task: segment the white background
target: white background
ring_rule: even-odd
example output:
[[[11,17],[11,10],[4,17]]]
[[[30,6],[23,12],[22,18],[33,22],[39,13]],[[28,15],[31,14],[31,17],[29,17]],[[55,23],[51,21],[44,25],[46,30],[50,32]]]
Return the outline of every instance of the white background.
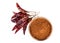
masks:
[[[0,0],[0,43],[60,43],[60,0]],[[31,37],[30,32],[29,34],[29,29],[27,26],[27,30],[25,35],[23,35],[23,33],[22,29],[16,34],[14,34],[14,31],[11,31],[15,24],[11,22],[11,18],[13,15],[12,11],[13,13],[13,11],[18,12],[18,10],[16,6],[16,2],[18,2],[20,6],[26,10],[30,11],[34,11],[39,12],[40,11],[39,15],[36,16],[41,16],[46,18],[50,21],[52,25],[52,30],[53,28],[52,33],[48,39],[44,41],[38,41]]]

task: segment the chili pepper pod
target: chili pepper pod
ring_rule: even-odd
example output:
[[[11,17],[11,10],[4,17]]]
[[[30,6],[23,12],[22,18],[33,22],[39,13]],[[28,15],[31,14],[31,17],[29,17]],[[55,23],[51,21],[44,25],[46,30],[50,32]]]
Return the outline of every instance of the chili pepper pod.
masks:
[[[13,12],[14,14],[11,19],[12,23],[13,22],[17,24],[13,27],[12,31],[15,30],[16,30],[15,33],[17,33],[22,27],[23,29],[23,33],[24,35],[28,24],[32,19],[32,18],[36,16],[36,12],[32,11],[34,12],[30,11],[27,11],[20,7],[18,3],[16,3],[16,7],[18,8],[19,12],[15,13],[17,12]]]

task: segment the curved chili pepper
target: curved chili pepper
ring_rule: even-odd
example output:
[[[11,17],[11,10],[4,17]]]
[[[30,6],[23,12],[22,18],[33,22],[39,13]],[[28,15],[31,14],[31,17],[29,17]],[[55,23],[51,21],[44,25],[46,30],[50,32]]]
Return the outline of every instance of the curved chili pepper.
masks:
[[[23,34],[25,34],[26,29],[29,22],[32,18],[30,20],[29,15],[28,13],[27,15],[27,11],[21,8],[17,2],[16,5],[19,11],[18,13],[14,12],[13,11],[14,14],[11,19],[12,23],[13,22],[17,24],[13,27],[12,31],[16,30],[15,33],[17,33],[22,27],[23,29]]]

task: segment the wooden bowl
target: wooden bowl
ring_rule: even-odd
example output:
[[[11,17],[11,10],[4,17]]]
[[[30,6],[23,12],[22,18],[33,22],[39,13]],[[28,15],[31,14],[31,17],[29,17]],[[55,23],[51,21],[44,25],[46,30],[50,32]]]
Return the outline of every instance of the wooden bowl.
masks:
[[[32,37],[38,40],[44,40],[48,38],[48,36],[50,36],[52,29],[52,27],[49,21],[46,19],[42,17],[38,17],[40,18],[37,18],[33,20],[32,21],[29,26],[29,30]]]

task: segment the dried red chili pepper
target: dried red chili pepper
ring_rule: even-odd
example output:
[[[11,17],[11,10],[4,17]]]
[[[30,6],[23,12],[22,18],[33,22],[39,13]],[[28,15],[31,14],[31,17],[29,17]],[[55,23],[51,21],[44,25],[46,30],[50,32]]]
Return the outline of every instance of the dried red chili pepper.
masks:
[[[21,13],[26,13],[27,11],[21,8],[17,2],[16,5],[19,11],[23,12]]]
[[[14,14],[11,19],[12,22],[16,23],[16,24],[12,30],[12,31],[16,29],[15,33],[17,33],[22,27],[23,29],[23,33],[24,35],[28,24],[32,19],[32,17],[30,18],[28,17],[32,15],[27,14],[28,11],[25,10],[20,7],[18,3],[16,3],[16,5],[19,11],[18,13],[14,12],[13,11]]]

